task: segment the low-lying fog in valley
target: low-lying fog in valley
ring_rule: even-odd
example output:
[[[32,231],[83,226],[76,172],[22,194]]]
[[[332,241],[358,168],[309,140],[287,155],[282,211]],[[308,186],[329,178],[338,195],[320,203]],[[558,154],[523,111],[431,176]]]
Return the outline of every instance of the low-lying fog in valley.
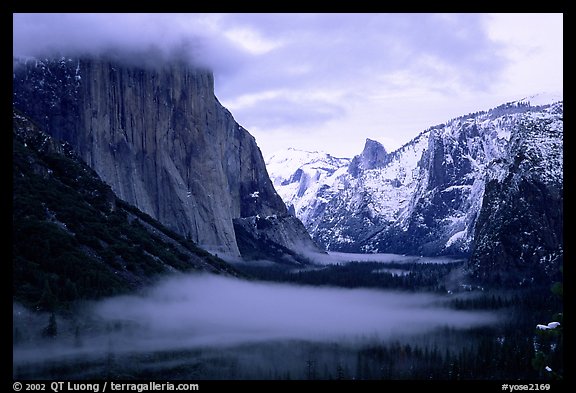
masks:
[[[442,306],[443,298],[438,296],[363,289],[320,288],[294,285],[253,282],[208,275],[192,275],[168,279],[143,294],[111,298],[95,304],[88,316],[102,324],[125,326],[117,333],[105,334],[100,337],[112,342],[115,351],[144,351],[166,349],[179,349],[203,346],[216,346],[287,339],[322,341],[356,340],[365,337],[384,339],[401,335],[421,333],[445,326],[464,328],[493,323],[496,317],[488,313],[450,310]],[[15,351],[15,359],[38,358],[74,352],[74,348],[55,348],[50,343],[43,354],[36,346],[28,350],[23,349]],[[106,346],[93,337],[93,347],[85,346],[78,348],[79,352],[106,350]]]
[[[87,305],[73,317],[65,319],[58,316],[56,321],[58,332],[56,337],[42,337],[42,331],[49,322],[49,314],[33,313],[19,305],[14,304],[14,329],[15,343],[13,356],[15,375],[33,376],[38,366],[44,373],[48,364],[70,364],[76,361],[99,364],[105,359],[135,356],[158,353],[188,353],[183,359],[170,361],[186,364],[193,358],[202,358],[196,351],[218,353],[226,359],[225,353],[234,349],[237,362],[249,352],[256,356],[270,346],[290,351],[296,350],[290,343],[296,342],[322,346],[334,343],[353,346],[369,342],[380,343],[437,333],[443,329],[465,329],[495,324],[501,318],[494,312],[457,310],[446,306],[450,297],[446,295],[357,288],[320,287],[239,279],[203,274],[169,276],[141,293],[110,298]],[[77,377],[99,375],[90,373],[84,374],[73,371],[70,375]],[[255,363],[267,363],[261,359]],[[234,375],[222,375],[224,379]],[[184,372],[183,378],[191,377]],[[157,366],[163,362],[154,362]]]

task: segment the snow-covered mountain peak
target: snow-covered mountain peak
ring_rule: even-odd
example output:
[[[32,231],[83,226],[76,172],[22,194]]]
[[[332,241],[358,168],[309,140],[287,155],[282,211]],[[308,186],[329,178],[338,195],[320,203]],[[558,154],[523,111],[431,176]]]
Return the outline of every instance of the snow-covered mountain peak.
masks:
[[[354,157],[349,167],[348,171],[353,177],[357,177],[360,172],[385,166],[388,161],[388,154],[385,148],[380,142],[367,138],[365,142],[364,148],[361,154]]]
[[[299,177],[297,171],[305,172],[315,178],[319,179],[322,174],[333,174],[338,168],[349,165],[350,158],[339,158],[322,151],[307,151],[294,148],[288,148],[276,152],[269,156],[265,161],[270,177],[275,185],[291,183],[290,179],[297,181],[296,177]]]
[[[535,176],[556,184],[562,183],[562,102],[545,105],[535,105],[540,102],[555,101],[558,96],[533,95],[530,101],[509,102],[494,108],[461,116],[429,128],[395,151],[388,153],[379,142],[367,139],[363,151],[352,159],[335,159],[327,153],[298,151],[294,148],[267,159],[268,170],[277,191],[291,210],[301,219],[316,241],[328,249],[336,251],[414,253],[432,255],[469,253],[473,244],[475,223],[482,205],[486,182],[492,179],[505,179],[515,161],[514,152],[524,151],[529,159],[522,164]]]

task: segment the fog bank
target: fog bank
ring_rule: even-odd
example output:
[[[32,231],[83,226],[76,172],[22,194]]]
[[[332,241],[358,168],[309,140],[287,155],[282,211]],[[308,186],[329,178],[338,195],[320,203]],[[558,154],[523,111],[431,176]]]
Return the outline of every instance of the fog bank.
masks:
[[[347,289],[255,282],[203,274],[169,278],[142,294],[110,298],[93,305],[86,317],[105,329],[92,328],[93,333],[81,335],[82,345],[65,344],[63,338],[50,341],[45,345],[36,343],[15,348],[13,359],[22,361],[73,355],[96,356],[105,352],[124,352],[186,349],[207,346],[226,346],[277,340],[305,340],[323,342],[369,339],[385,340],[413,334],[425,333],[441,327],[466,328],[494,323],[497,317],[493,313],[450,310],[442,305],[446,297],[424,294],[405,293],[366,289]]]

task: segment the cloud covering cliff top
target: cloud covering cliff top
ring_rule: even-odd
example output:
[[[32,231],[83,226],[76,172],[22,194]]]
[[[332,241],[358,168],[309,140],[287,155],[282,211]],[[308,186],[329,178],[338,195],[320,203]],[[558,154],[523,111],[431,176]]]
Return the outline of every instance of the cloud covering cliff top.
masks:
[[[145,62],[155,58],[184,58],[214,70],[217,97],[256,138],[265,156],[282,147],[325,150],[335,155],[348,156],[359,154],[366,137],[381,141],[388,151],[392,151],[428,127],[469,112],[485,109],[543,91],[563,91],[563,14],[355,14],[14,14],[14,55],[34,56],[56,51],[70,53],[101,53],[112,49],[129,57],[135,53],[144,53]]]

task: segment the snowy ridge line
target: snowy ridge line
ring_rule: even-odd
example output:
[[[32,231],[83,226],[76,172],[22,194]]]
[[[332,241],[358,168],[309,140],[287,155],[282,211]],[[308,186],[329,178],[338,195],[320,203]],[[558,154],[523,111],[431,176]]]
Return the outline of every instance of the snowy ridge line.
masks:
[[[489,110],[468,114],[429,128],[395,151],[388,154],[377,142],[367,140],[364,151],[353,159],[336,161],[327,153],[302,152],[291,148],[288,153],[276,153],[266,161],[275,188],[290,209],[305,225],[315,240],[329,250],[352,252],[383,252],[437,255],[467,255],[473,243],[474,224],[482,205],[486,181],[497,178],[502,180],[507,174],[512,146],[521,143],[521,148],[532,158],[534,174],[562,183],[562,102],[535,107],[521,100],[504,104]],[[521,131],[525,128],[536,131]]]

